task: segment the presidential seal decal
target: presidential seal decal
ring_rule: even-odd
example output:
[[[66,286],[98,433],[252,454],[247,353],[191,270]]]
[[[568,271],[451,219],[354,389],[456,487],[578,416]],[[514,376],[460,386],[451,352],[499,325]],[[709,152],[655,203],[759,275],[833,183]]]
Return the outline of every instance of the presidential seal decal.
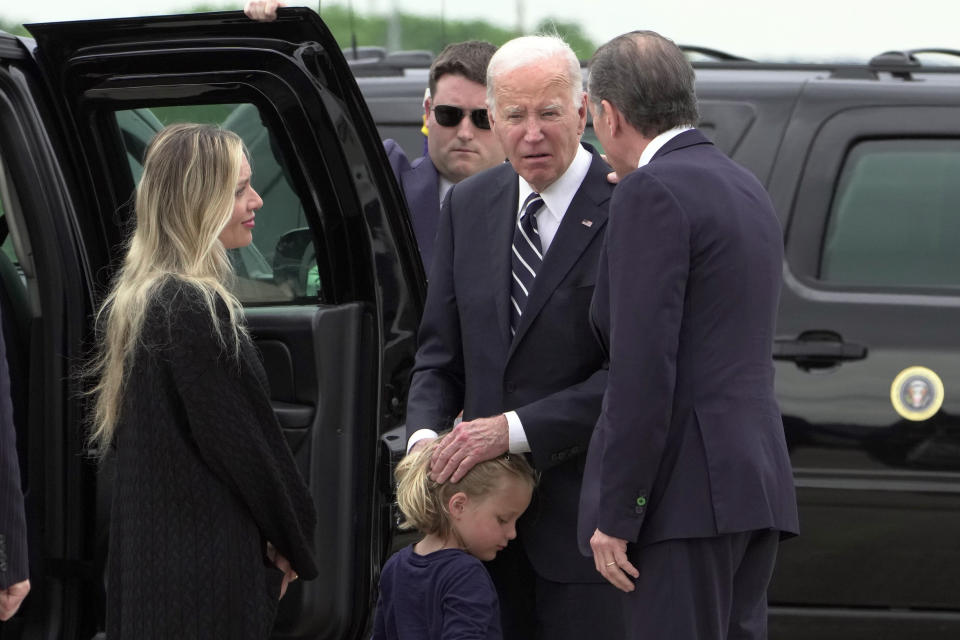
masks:
[[[944,389],[942,381],[935,372],[925,367],[915,366],[904,369],[898,374],[891,385],[890,395],[892,404],[899,415],[908,420],[915,421],[923,421],[933,416],[941,408],[944,397]]]

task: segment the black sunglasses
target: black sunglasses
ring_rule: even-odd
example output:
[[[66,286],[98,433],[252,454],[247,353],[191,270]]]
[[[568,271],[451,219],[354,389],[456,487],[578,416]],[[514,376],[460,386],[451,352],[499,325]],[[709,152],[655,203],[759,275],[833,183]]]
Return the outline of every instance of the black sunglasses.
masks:
[[[436,122],[440,125],[446,127],[454,127],[459,125],[465,115],[465,110],[459,107],[448,105],[438,105],[433,107]],[[477,129],[490,130],[490,124],[487,109],[476,109],[468,112],[471,121]]]

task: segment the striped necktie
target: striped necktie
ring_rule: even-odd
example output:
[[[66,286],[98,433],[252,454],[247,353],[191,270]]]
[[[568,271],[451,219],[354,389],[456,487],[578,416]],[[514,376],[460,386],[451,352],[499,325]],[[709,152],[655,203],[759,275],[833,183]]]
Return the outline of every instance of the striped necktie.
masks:
[[[531,193],[525,201],[520,211],[514,231],[512,250],[511,322],[511,335],[515,334],[536,275],[542,263],[542,249],[535,214],[545,204],[538,193]]]

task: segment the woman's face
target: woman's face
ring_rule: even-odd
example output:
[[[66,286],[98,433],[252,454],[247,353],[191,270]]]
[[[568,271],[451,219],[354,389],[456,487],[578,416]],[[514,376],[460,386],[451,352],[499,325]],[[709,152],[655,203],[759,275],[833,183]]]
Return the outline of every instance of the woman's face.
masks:
[[[263,206],[263,202],[259,195],[253,188],[250,181],[252,173],[248,160],[243,156],[239,179],[236,187],[233,213],[229,221],[220,234],[219,238],[226,249],[234,249],[249,245],[252,241],[252,231],[254,227],[255,211]]]

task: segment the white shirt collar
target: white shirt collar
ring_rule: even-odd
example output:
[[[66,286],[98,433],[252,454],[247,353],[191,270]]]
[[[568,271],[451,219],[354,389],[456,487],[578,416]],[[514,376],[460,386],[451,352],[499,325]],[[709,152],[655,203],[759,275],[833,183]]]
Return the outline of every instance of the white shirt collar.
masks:
[[[540,193],[544,203],[544,207],[555,220],[559,222],[562,218],[589,170],[592,162],[592,154],[579,144],[574,158],[563,174],[553,183]],[[527,196],[534,191],[533,187],[519,176],[519,195],[517,207],[518,212]]]
[[[442,204],[445,197],[447,193],[454,183],[442,176],[438,174],[439,180],[439,184],[438,188],[439,192],[439,202]]]
[[[668,142],[673,138],[680,134],[693,128],[692,126],[683,125],[678,127],[670,129],[658,135],[650,141],[639,157],[638,168],[644,166],[650,162],[655,154]]]

